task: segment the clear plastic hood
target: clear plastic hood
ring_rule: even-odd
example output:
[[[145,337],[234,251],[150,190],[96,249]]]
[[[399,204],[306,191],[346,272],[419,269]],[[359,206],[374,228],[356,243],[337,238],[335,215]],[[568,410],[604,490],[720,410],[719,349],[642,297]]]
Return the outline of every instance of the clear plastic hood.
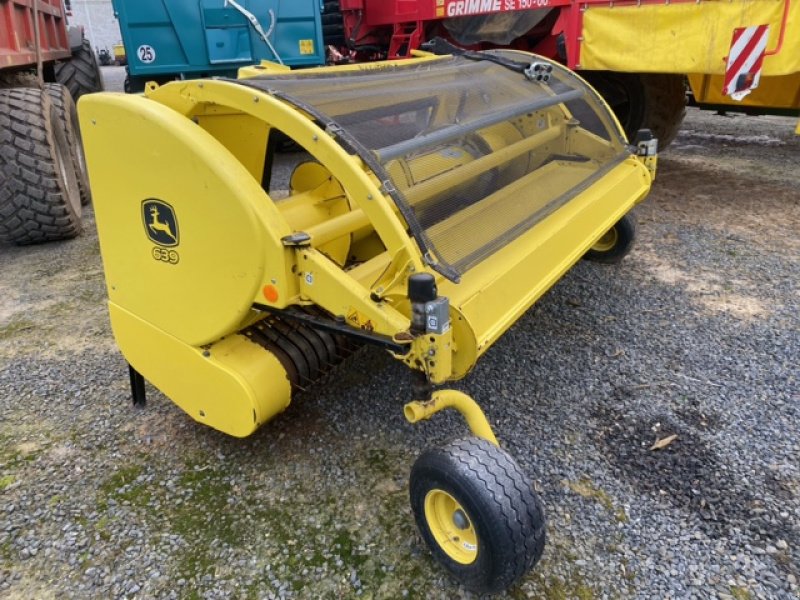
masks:
[[[453,56],[411,65],[385,63],[376,68],[320,74],[299,72],[240,81],[279,97],[310,114],[339,139],[348,150],[359,154],[383,183],[384,191],[391,196],[430,265],[454,281],[464,272],[534,226],[630,154],[616,122],[591,88],[569,71],[544,59],[519,52],[499,51],[488,55],[509,64]],[[536,81],[532,70],[526,75],[523,70],[535,63],[546,81]]]

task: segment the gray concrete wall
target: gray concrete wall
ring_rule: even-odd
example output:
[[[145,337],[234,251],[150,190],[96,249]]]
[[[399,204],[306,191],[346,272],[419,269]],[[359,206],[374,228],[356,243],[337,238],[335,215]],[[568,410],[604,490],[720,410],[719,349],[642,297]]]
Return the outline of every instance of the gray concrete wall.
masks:
[[[69,25],[79,25],[84,27],[86,37],[90,40],[93,48],[105,48],[112,52],[112,46],[122,41],[118,22],[114,16],[111,0],[71,0],[71,7],[72,14],[69,20]]]

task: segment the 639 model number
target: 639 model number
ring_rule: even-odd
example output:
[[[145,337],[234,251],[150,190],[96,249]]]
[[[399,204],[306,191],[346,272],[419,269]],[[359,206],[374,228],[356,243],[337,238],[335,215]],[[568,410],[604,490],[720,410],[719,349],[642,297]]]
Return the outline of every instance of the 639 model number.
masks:
[[[154,247],[152,250],[152,255],[154,259],[159,261],[168,263],[173,265],[178,263],[180,258],[177,251],[159,247]]]

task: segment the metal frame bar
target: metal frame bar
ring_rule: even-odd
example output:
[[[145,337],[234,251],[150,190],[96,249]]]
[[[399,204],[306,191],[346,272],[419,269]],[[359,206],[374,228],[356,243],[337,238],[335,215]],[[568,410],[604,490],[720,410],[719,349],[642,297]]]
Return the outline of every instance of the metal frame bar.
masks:
[[[379,149],[375,153],[379,161],[383,163],[406,155],[418,150],[457,139],[469,133],[506,121],[513,119],[529,112],[533,112],[575,100],[584,96],[584,89],[576,89],[545,97],[541,97],[512,105],[504,109],[464,123],[448,126],[434,132]]]

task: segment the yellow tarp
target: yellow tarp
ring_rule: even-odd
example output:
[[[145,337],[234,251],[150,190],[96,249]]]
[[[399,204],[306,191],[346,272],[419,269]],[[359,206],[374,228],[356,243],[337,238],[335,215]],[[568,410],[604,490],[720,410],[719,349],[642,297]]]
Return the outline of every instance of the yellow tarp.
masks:
[[[738,102],[723,94],[723,77],[716,75],[689,75],[689,81],[696,100],[701,103],[712,104],[729,104],[735,106],[763,106],[780,109],[800,109],[800,72],[790,75],[771,77],[762,77],[758,87]]]
[[[782,48],[777,55],[765,57],[763,76],[782,75],[800,72],[800,3],[796,0],[705,0],[698,3],[687,2],[625,6],[589,6],[584,15],[580,62],[581,69],[631,72],[724,74],[734,28],[770,24],[767,52],[776,49],[786,2],[792,1]]]

